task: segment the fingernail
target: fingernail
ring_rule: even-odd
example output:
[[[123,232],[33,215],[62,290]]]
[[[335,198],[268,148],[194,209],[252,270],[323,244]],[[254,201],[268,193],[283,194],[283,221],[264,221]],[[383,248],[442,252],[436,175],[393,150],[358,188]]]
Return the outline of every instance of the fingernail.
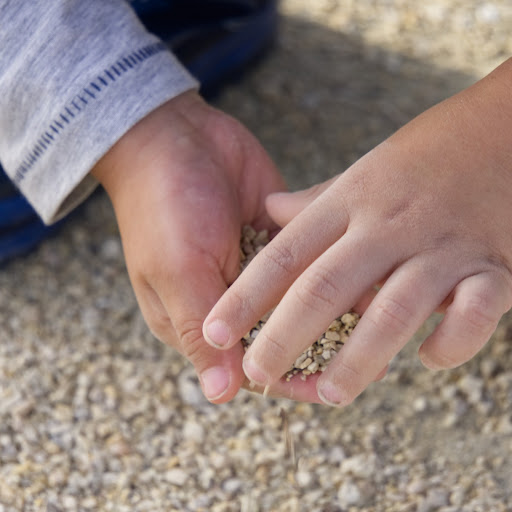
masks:
[[[204,336],[207,342],[216,347],[221,348],[228,344],[231,334],[231,330],[227,323],[219,319],[215,319],[205,326],[204,332]]]
[[[327,405],[336,407],[340,407],[342,404],[343,398],[341,394],[337,388],[332,383],[326,382],[321,385],[317,391],[319,398]]]
[[[255,362],[250,359],[244,359],[242,364],[244,372],[247,377],[251,383],[262,386],[267,386],[268,377]]]
[[[218,366],[207,369],[200,376],[203,391],[207,399],[211,401],[219,399],[228,389],[230,382],[230,377],[228,372],[223,367]]]

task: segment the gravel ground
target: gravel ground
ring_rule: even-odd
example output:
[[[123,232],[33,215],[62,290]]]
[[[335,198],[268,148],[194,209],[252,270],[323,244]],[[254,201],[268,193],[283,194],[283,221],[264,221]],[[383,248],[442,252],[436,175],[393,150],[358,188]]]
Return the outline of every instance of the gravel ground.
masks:
[[[214,511],[315,511],[488,512],[512,510],[512,366],[512,315],[502,320],[492,342],[471,363],[450,372],[433,373],[422,368],[415,355],[419,343],[437,319],[431,319],[393,363],[388,376],[344,410],[264,398],[243,391],[232,403],[215,407],[204,400],[190,366],[175,353],[152,338],[143,323],[126,274],[113,213],[105,197],[98,193],[50,240],[28,257],[0,270],[0,511]],[[292,188],[307,186],[339,172],[421,110],[478,79],[512,53],[512,8],[509,1],[457,0],[284,0],[282,31],[274,51],[257,69],[219,98],[218,105],[235,115],[254,131],[282,169]]]

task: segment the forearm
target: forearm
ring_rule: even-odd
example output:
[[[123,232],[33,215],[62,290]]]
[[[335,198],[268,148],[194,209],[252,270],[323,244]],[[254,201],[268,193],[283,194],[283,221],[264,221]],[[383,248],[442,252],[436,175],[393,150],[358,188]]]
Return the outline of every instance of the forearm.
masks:
[[[52,222],[66,213],[97,185],[89,171],[100,158],[127,130],[155,108],[186,90],[194,88],[198,85],[159,40],[147,32],[124,1],[80,0],[62,0],[49,3],[42,0],[21,2],[7,1],[0,5],[0,44],[3,54],[0,64],[0,159],[6,171],[46,222]]]

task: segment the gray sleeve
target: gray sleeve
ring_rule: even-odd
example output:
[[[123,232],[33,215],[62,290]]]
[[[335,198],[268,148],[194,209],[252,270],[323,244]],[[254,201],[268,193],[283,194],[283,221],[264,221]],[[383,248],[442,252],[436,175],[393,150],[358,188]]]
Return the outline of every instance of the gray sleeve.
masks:
[[[92,192],[97,183],[89,172],[94,165],[126,131],[150,112],[171,98],[198,85],[160,40],[147,32],[125,0],[0,0],[0,161],[8,174],[45,222],[50,223],[62,217]]]

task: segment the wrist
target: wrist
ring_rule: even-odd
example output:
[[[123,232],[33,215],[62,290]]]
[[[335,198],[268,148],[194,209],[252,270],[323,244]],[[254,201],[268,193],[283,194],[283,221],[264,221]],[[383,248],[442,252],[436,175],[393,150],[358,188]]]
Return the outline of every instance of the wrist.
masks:
[[[171,132],[178,136],[183,128],[185,118],[192,112],[208,106],[195,90],[185,92],[163,104],[148,114],[125,133],[94,166],[91,170],[91,174],[101,183],[113,201],[125,184],[132,181],[146,166],[148,157],[150,158],[155,141],[169,137],[169,127],[173,128]]]

